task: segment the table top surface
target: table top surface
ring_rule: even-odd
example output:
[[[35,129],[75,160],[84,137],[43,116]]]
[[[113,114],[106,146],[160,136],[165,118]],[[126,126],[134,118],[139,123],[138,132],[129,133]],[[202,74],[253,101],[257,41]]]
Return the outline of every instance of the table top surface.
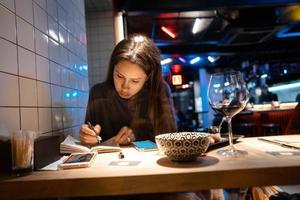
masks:
[[[196,161],[190,162],[172,162],[158,151],[146,152],[139,152],[135,149],[131,147],[122,150],[125,155],[125,159],[118,159],[118,152],[98,154],[96,160],[90,168],[74,169],[51,171],[38,171],[22,177],[2,177],[0,180],[0,196],[13,199],[18,197],[27,198],[81,196],[118,195],[152,193],[165,192],[196,191],[201,189],[218,188],[230,188],[280,184],[300,184],[300,150],[285,147],[259,140],[254,138],[242,138],[235,145],[237,149],[245,150],[249,153],[246,156],[237,158],[229,158],[220,156],[217,152],[219,149],[209,151],[205,156],[199,157]],[[291,135],[287,136],[275,136],[282,140],[296,141],[300,143],[300,135]]]

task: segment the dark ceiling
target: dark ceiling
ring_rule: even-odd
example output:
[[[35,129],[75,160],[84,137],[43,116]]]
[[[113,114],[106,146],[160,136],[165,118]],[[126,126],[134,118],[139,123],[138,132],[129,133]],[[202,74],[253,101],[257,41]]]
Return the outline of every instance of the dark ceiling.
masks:
[[[231,68],[235,68],[239,70],[245,71],[249,80],[255,79],[258,80],[261,74],[269,73],[267,82],[271,85],[275,83],[292,81],[300,79],[300,0],[203,0],[85,0],[86,12],[119,11],[123,13],[126,34],[135,33],[137,32],[146,34],[154,40],[161,50],[163,58],[170,57],[173,59],[172,64],[164,65],[169,71],[174,65],[178,64],[185,67],[184,73],[195,70],[200,67],[205,67],[209,72],[224,70]],[[198,18],[202,26],[194,35],[192,31],[196,18]],[[162,31],[161,26],[163,26],[175,34],[175,38],[172,38]],[[189,62],[196,57],[201,57],[201,61],[194,65]],[[214,62],[209,61],[209,56],[215,58]],[[183,58],[187,61],[183,63],[181,58]]]
[[[150,36],[157,44],[161,48],[162,54],[177,55],[189,55],[193,54],[212,55],[219,55],[219,60],[214,64],[225,65],[240,65],[245,59],[269,62],[299,59],[300,45],[300,5],[300,1],[276,0],[225,0],[221,1],[211,0],[140,0],[136,1],[132,0],[116,0],[113,5],[118,11],[123,11],[126,24],[127,34],[137,32],[141,32]],[[198,32],[193,35],[192,30],[196,18],[202,19],[203,28]],[[161,30],[162,25],[177,35],[173,39]]]

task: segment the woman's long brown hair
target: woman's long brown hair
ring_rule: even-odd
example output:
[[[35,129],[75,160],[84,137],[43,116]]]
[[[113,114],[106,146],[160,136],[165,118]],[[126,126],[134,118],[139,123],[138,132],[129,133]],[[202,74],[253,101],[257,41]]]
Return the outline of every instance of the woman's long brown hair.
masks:
[[[140,34],[134,34],[129,36],[125,39],[118,43],[111,55],[108,72],[107,81],[113,84],[113,73],[115,65],[122,60],[126,60],[135,64],[139,65],[147,75],[148,79],[144,87],[146,87],[150,90],[149,107],[149,117],[153,126],[155,134],[159,134],[165,132],[176,131],[177,128],[174,115],[174,111],[171,97],[167,96],[170,94],[166,90],[165,82],[163,78],[162,73],[160,61],[160,52],[158,48],[152,40],[145,36]]]

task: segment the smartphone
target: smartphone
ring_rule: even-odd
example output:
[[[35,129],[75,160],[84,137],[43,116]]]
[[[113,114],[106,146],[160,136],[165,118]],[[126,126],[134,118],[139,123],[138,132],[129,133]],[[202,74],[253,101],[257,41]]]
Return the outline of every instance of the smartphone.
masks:
[[[153,142],[149,140],[144,140],[146,141],[137,141],[133,142],[134,147],[139,151],[153,151],[158,150],[156,143]]]
[[[62,169],[80,168],[88,167],[91,165],[97,154],[96,152],[92,152],[88,153],[73,153],[68,156],[62,163],[57,166]]]

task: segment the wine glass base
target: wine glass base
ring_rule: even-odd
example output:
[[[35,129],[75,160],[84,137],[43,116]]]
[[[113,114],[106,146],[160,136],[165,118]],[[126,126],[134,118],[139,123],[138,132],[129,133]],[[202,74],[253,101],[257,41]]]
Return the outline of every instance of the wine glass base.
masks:
[[[249,153],[246,151],[240,150],[229,148],[230,149],[219,150],[217,153],[222,156],[227,157],[240,157],[245,156]]]

